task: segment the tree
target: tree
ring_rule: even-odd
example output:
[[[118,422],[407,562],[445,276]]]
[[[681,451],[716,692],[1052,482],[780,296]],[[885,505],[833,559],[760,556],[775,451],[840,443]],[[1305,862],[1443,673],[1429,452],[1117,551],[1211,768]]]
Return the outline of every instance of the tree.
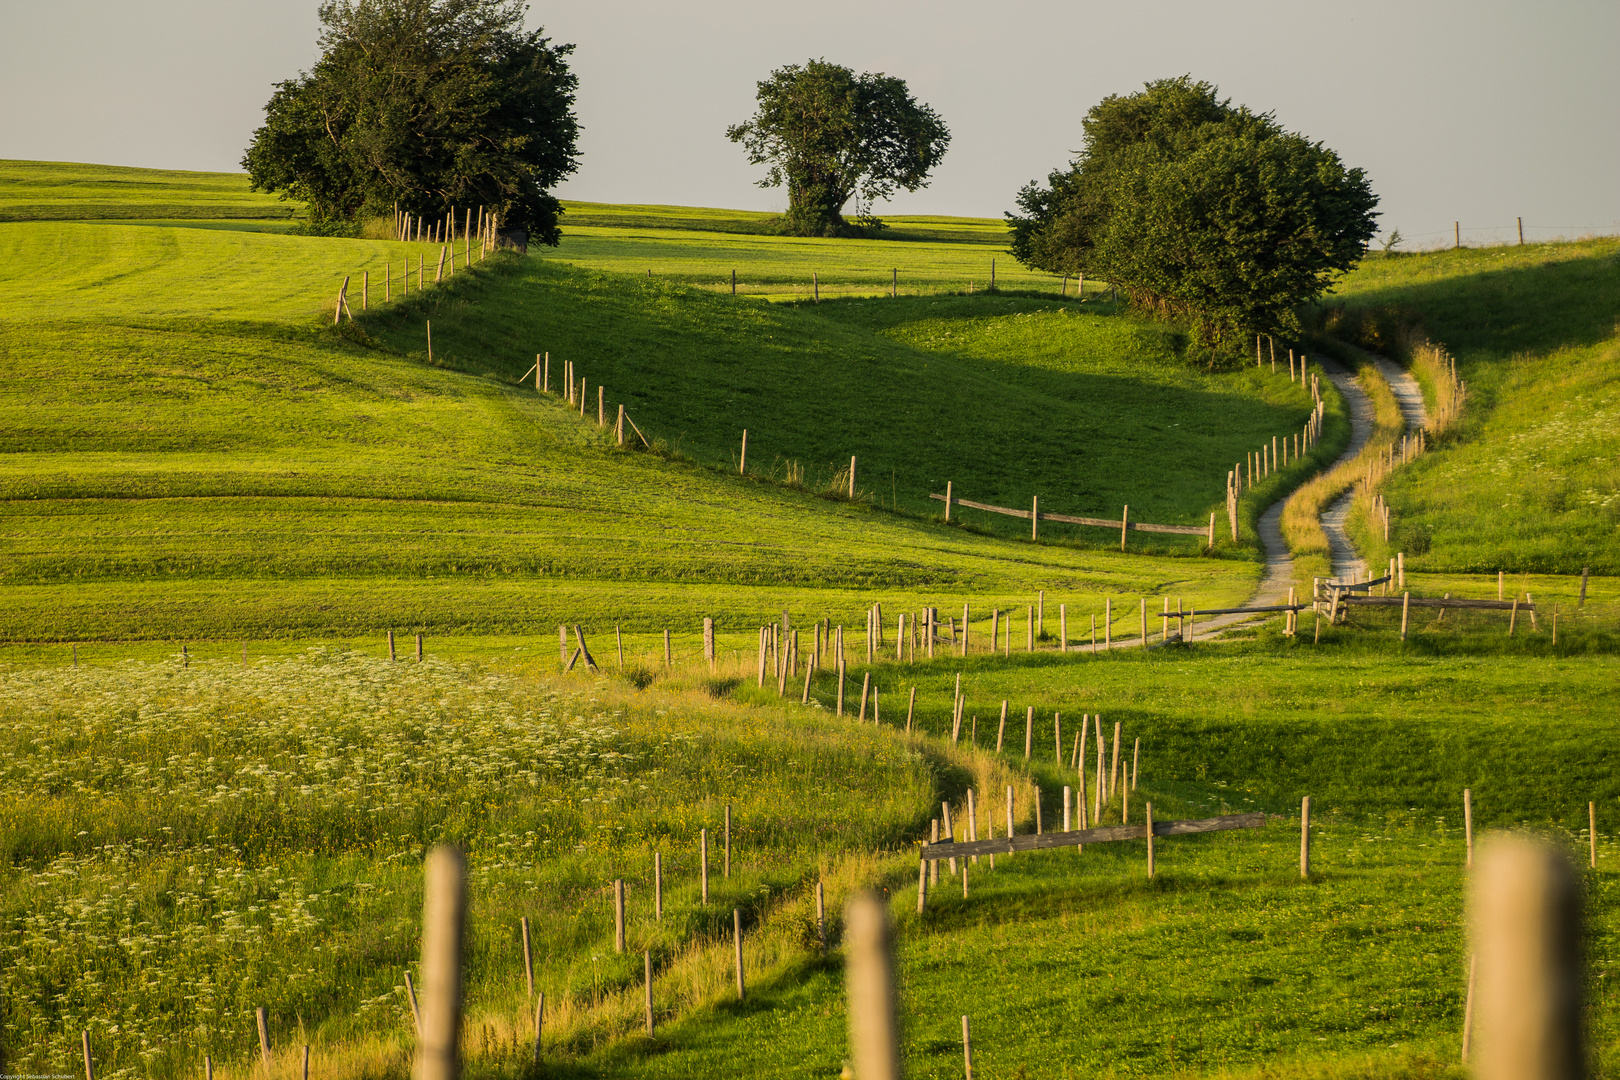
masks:
[[[1270,114],[1256,114],[1218,98],[1215,86],[1185,77],[1151,82],[1135,95],[1109,97],[1092,108],[1083,121],[1084,147],[1068,170],[1053,171],[1044,187],[1032,182],[1017,194],[1018,213],[1008,213],[1012,252],[1024,265],[1056,273],[1087,273],[1117,284],[1133,305],[1192,322],[1200,342],[1217,343],[1240,331],[1289,331],[1297,328],[1296,307],[1323,294],[1335,276],[1355,266],[1375,231],[1377,200],[1362,169],[1346,169],[1332,150],[1281,128]]]
[[[561,205],[548,191],[577,168],[577,123],[572,111],[577,80],[565,64],[573,45],[552,45],[541,30],[524,31],[522,0],[329,0],[320,6],[322,55],[311,71],[277,85],[243,162],[254,188],[306,203],[316,231],[351,231],[359,218],[392,214],[394,207],[432,221],[454,207],[482,206],[494,210],[503,226],[526,228],[531,237],[555,246]]]
[[[770,165],[761,187],[788,186],[789,206],[784,224],[788,233],[810,236],[840,235],[850,230],[841,211],[855,194],[869,202],[890,197],[899,188],[916,192],[945,153],[950,137],[945,124],[931,108],[915,101],[902,79],[879,74],[855,75],[849,68],[813,59],[803,66],[789,65],[773,71],[770,78],[757,84],[757,110],[752,120],[727,128],[728,139],[745,145],[750,163]],[[881,228],[880,220],[863,214],[862,225]]]

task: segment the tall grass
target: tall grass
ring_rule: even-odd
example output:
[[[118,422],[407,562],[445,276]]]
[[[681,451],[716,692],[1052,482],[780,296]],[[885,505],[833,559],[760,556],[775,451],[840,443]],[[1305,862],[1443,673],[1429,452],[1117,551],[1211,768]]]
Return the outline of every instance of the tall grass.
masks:
[[[348,1075],[376,1075],[409,1031],[400,974],[414,963],[421,851],[446,840],[468,848],[473,896],[469,988],[473,1046],[488,1023],[504,1047],[525,1009],[514,928],[522,914],[533,920],[538,982],[555,1009],[548,1045],[577,1048],[620,1033],[622,1003],[639,978],[640,960],[612,953],[608,887],[615,877],[630,881],[632,942],[658,955],[668,1015],[716,995],[731,907],[744,907],[751,924],[803,908],[802,885],[825,870],[841,889],[869,880],[871,865],[925,822],[941,777],[974,774],[918,746],[807,714],[740,708],[670,688],[631,693],[594,680],[565,689],[470,664],[397,663],[323,651],[257,664],[169,662],[11,672],[0,689],[3,742],[0,907],[8,981],[3,1033],[9,1063],[39,1071],[59,1070],[89,1029],[103,1076],[190,1076],[204,1051],[244,1072],[255,1042],[253,1008],[267,1006],[276,1044],[314,1043],[345,1061],[345,1046],[369,1047]],[[788,915],[750,947],[761,966],[776,963],[803,939]],[[703,826],[712,837],[711,905],[697,903],[696,841]],[[666,917],[655,923],[649,906],[652,851],[664,852]],[[733,810],[733,876],[720,877],[723,806]]]

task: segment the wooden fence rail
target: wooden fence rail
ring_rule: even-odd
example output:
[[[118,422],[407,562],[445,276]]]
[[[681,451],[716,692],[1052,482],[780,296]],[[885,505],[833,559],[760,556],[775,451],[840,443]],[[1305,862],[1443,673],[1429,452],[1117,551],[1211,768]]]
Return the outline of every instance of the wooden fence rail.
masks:
[[[1122,548],[1127,530],[1153,533],[1202,536],[1206,538],[1208,546],[1213,546],[1215,517],[1212,513],[1208,526],[1191,526],[1169,525],[1130,521],[1127,506],[1121,519],[1104,519],[1051,513],[1038,510],[1038,496],[1028,511],[982,503],[955,497],[949,484],[946,494],[929,493],[930,499],[946,503],[946,517],[949,521],[951,507],[960,506],[1032,521],[1038,531],[1038,523],[1043,521],[1120,530]]]
[[[1454,609],[1516,610],[1527,613],[1536,611],[1536,604],[1525,601],[1501,601],[1454,598],[1357,597],[1348,596],[1341,599],[1340,603],[1360,605],[1428,607]]]
[[[1146,839],[1148,835],[1148,825],[1126,825],[1022,835],[974,841],[943,841],[922,844],[922,859],[929,860],[1051,849],[1104,842]],[[1157,822],[1152,823],[1152,836],[1178,836],[1263,827],[1267,820],[1263,811],[1204,819]]]

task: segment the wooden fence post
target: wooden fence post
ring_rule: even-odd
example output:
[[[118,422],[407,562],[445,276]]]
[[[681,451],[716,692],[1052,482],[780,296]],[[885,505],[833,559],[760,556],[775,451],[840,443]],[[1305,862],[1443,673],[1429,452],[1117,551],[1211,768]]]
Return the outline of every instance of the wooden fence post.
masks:
[[[529,919],[524,915],[521,919],[521,931],[526,981],[526,1000],[532,1000],[534,995],[534,982]]]
[[[734,942],[736,981],[739,1002],[745,1000],[745,981],[743,959],[743,947],[740,908],[734,908],[733,912],[734,930]]]
[[[949,524],[951,519],[951,507],[953,499],[953,482],[948,480],[945,502],[945,514],[944,519],[945,523]]]
[[[1471,790],[1465,788],[1463,794],[1466,853],[1465,867],[1472,868],[1474,851],[1471,794]]]
[[[644,954],[645,1019],[647,1036],[653,1036],[655,1032],[652,978],[652,966],[649,949]]]
[[[825,956],[827,943],[826,936],[825,901],[824,881],[817,880],[815,895],[816,913],[816,923],[820,955]]]
[[[457,1080],[460,1070],[459,1041],[461,1026],[462,984],[461,960],[463,944],[466,895],[466,864],[459,850],[441,844],[429,851],[424,868],[424,888],[421,971],[423,992],[422,1009],[422,1034],[418,1041],[413,1080]]]
[[[740,457],[739,458],[739,475],[746,475],[746,455],[748,434],[747,429],[743,429],[742,432]]]
[[[537,995],[534,1017],[534,1039],[532,1053],[532,1061],[537,1064],[540,1060],[541,1040],[543,1029],[545,998],[545,994],[542,992]]]
[[[846,907],[847,989],[851,1053],[855,1076],[862,1080],[900,1080],[901,1066],[893,971],[892,944],[887,907],[877,895],[866,893],[854,897]]]
[[[1129,508],[1127,503],[1122,510],[1122,522],[1120,547],[1121,551],[1126,550],[1126,539],[1128,528],[1128,512]]]
[[[708,850],[707,827],[700,829],[700,876],[701,898],[702,904],[707,905],[709,898],[708,875]]]
[[[962,1041],[964,1057],[964,1063],[966,1080],[973,1080],[973,1064],[971,1046],[970,1022],[968,1015],[962,1015]]]
[[[262,1066],[267,1077],[272,1070],[272,1050],[268,1031],[267,1014],[265,1007],[259,1005],[255,1010],[260,1046]]]
[[[1590,854],[1590,868],[1597,869],[1597,834],[1595,812],[1595,802],[1589,802],[1589,832]]]
[[[1301,815],[1300,872],[1301,878],[1308,878],[1310,871],[1310,797],[1306,796],[1302,798]]]
[[[1150,879],[1154,877],[1155,872],[1154,849],[1154,830],[1152,808],[1152,802],[1147,802],[1145,808],[1145,832],[1147,844],[1147,875]]]
[[[1587,1074],[1582,1036],[1581,900],[1574,871],[1566,855],[1545,842],[1501,834],[1491,837],[1470,883],[1470,924],[1478,966],[1475,1008],[1478,1049],[1473,1065],[1479,1080],[1574,1080]]]
[[[624,883],[622,879],[615,879],[613,884],[615,925],[614,946],[617,953],[625,953],[625,896]]]

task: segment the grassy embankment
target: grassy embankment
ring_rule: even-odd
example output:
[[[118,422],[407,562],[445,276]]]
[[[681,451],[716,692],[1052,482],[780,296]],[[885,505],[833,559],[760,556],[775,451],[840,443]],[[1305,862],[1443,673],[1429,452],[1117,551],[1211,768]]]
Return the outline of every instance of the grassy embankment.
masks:
[[[1393,476],[1383,487],[1394,511],[1390,549],[1406,551],[1409,565],[1427,574],[1578,573],[1584,565],[1602,574],[1620,573],[1620,344],[1614,317],[1620,306],[1620,243],[1612,239],[1371,258],[1339,287],[1342,310],[1327,312],[1325,329],[1404,359],[1425,336],[1450,351],[1468,391],[1462,417],[1432,453]],[[1376,560],[1386,557],[1382,536],[1367,528],[1359,536]],[[1422,379],[1431,408],[1435,400],[1433,379]]]

